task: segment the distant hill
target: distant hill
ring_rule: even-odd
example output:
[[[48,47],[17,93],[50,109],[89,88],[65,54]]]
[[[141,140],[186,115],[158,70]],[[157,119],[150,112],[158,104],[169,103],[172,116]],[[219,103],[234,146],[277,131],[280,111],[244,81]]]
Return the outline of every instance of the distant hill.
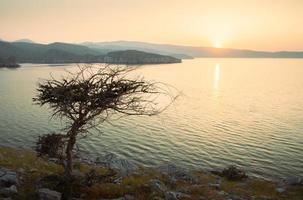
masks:
[[[199,47],[183,46],[164,44],[156,44],[140,42],[119,41],[111,42],[73,44],[58,42],[47,44],[42,44],[30,42],[26,40],[22,42],[10,42],[0,41],[0,60],[5,61],[9,58],[13,58],[18,63],[101,63],[105,62],[109,63],[132,64],[149,64],[172,63],[177,63],[181,62],[181,59],[191,59],[197,57],[206,57],[251,58],[303,58],[303,52],[288,51],[272,52],[235,49],[206,47]]]
[[[203,47],[187,46],[164,44],[157,44],[141,42],[131,41],[115,41],[111,42],[86,42],[81,44],[96,49],[109,49],[117,51],[118,50],[125,50],[129,49],[161,54],[164,55],[170,55],[178,57],[177,55],[182,55],[183,59],[194,57],[224,57],[247,58],[303,58],[303,51],[284,51],[274,52],[260,51],[237,49],[225,48]]]
[[[23,42],[8,42],[0,41],[0,60],[6,60],[9,58],[14,58],[17,63],[101,63],[105,62],[109,63],[132,64],[149,64],[172,63],[177,63],[182,61],[170,56],[166,56],[137,51],[129,51],[109,52],[112,50],[103,50],[95,48],[90,48],[86,46],[73,44],[63,43],[58,42],[49,44],[43,44]]]
[[[23,38],[25,39],[21,39],[14,41],[16,42],[20,42],[31,43],[35,43],[35,42],[29,39]]]
[[[122,51],[118,51],[110,52],[109,53],[105,55],[104,60],[105,63],[110,63],[121,64],[119,63],[128,64],[148,64],[167,63],[180,63],[182,59],[178,59],[170,56],[165,56],[157,54],[148,53],[140,51],[134,50],[126,50]]]
[[[165,45],[161,45],[149,43],[142,42],[122,41],[115,41],[111,42],[86,42],[81,44],[83,45],[95,49],[115,51],[128,50],[134,50],[141,51],[158,54],[164,55],[181,54],[188,56],[189,55],[184,52],[179,52],[172,49]]]
[[[168,55],[179,59],[194,59],[194,57],[184,54],[170,54],[172,55]]]

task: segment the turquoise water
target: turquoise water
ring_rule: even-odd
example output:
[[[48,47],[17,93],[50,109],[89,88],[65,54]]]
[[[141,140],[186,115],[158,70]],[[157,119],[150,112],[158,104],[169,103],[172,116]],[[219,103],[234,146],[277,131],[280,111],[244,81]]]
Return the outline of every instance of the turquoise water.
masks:
[[[79,140],[79,148],[93,156],[103,155],[111,152],[138,164],[152,166],[167,162],[172,162],[190,168],[208,169],[233,164],[243,167],[253,176],[268,178],[282,178],[294,175],[303,177],[303,60],[296,59],[213,59],[202,59],[186,60],[180,64],[158,65],[150,65],[142,67],[135,72],[147,79],[156,80],[171,84],[181,91],[181,95],[167,111],[158,116],[152,117],[125,117],[113,120],[111,124],[103,124],[87,138]],[[75,70],[75,65],[44,65],[24,64],[21,68],[14,70],[0,69],[0,145],[23,147],[33,147],[38,135],[59,130],[64,125],[55,120],[50,120],[50,114],[46,107],[40,107],[32,104],[32,98],[35,94],[35,89],[38,81],[48,77],[51,72],[55,77],[66,74],[66,70]]]

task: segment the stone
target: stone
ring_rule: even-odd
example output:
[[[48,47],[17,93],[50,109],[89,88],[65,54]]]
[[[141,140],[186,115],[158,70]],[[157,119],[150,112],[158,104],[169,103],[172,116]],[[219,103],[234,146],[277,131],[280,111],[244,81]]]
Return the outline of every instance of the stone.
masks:
[[[165,200],[172,200],[187,199],[191,199],[191,196],[183,193],[171,191],[167,191],[166,193],[165,191]]]
[[[240,169],[235,166],[231,166],[229,167],[224,169],[221,174],[228,179],[234,181],[242,180],[246,178],[247,178],[247,176],[245,172],[241,169]]]
[[[276,188],[276,191],[279,193],[284,193],[286,190],[286,188]]]
[[[228,194],[228,193],[224,191],[220,191],[217,193],[221,196],[227,196]]]
[[[112,169],[115,170],[116,170],[121,173],[122,176],[126,176],[137,169],[137,166],[136,166],[128,161],[128,160],[118,158],[118,156],[114,154],[107,154],[103,159],[97,158],[96,163]]]
[[[79,162],[91,165],[94,165],[95,163],[94,159],[92,158],[88,155],[83,153],[77,152],[77,154],[75,158],[74,159]]]
[[[284,180],[285,184],[292,186],[296,186],[303,185],[303,179],[300,177],[290,177]]]
[[[39,200],[61,200],[62,194],[56,191],[51,190],[47,188],[42,188],[38,190]]]
[[[23,174],[25,173],[25,170],[23,168],[19,168],[17,171],[18,173]]]
[[[61,164],[61,160],[57,158],[50,158],[49,157],[48,162],[57,164]]]
[[[16,185],[13,185],[8,188],[10,192],[16,194],[18,191]]]
[[[0,195],[4,196],[5,197],[10,197],[16,194],[17,194],[18,191],[16,186],[14,185],[11,186],[6,188],[4,188],[0,189]]]
[[[170,179],[174,180],[175,183],[177,181],[173,179],[177,179],[185,181],[192,183],[197,183],[197,178],[191,175],[190,171],[184,169],[176,166],[177,165],[171,164],[165,164],[167,165],[162,165],[156,169],[162,173],[166,174],[170,176]]]
[[[178,194],[180,194],[175,192],[169,191],[165,193],[165,200],[178,200]]]
[[[18,184],[17,173],[8,169],[1,167],[0,168],[0,186],[2,186],[9,187],[9,186]]]
[[[222,176],[222,170],[220,169],[214,169],[210,170],[210,172],[211,173],[218,176]]]
[[[166,190],[166,186],[161,181],[156,179],[152,179],[151,181],[150,179],[149,186],[153,192],[158,192],[156,193],[164,192]]]
[[[208,183],[209,187],[211,187],[217,190],[219,190],[221,187],[222,186],[218,183],[209,183],[209,185]]]
[[[229,199],[230,197],[230,200],[248,200],[246,199],[236,195],[230,195]]]
[[[113,182],[113,183],[117,184],[121,184],[123,180],[123,177],[118,177],[114,179]]]
[[[124,199],[127,200],[135,200],[135,197],[131,195],[127,194],[124,196]]]

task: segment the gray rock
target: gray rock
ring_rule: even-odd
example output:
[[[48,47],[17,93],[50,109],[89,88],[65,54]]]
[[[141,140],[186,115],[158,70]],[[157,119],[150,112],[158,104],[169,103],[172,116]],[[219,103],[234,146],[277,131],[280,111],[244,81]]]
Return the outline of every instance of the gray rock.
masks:
[[[135,197],[131,195],[127,194],[124,196],[125,200],[135,200]]]
[[[1,188],[0,191],[0,195],[6,197],[10,197],[16,194],[17,194],[18,191],[16,186],[14,185],[11,186],[6,188]]]
[[[303,185],[303,179],[300,177],[289,177],[291,178],[287,178],[285,181],[285,184],[293,186],[299,185]]]
[[[18,184],[17,173],[8,169],[0,167],[0,186],[9,186]]]
[[[19,168],[17,171],[18,173],[23,174],[25,173],[25,170],[23,168]]]
[[[227,168],[223,169],[222,173],[221,173],[222,175],[220,176],[223,176],[230,180],[233,180],[234,181],[246,179],[248,177],[244,171],[244,170],[241,169],[235,166],[230,166]]]
[[[113,182],[113,183],[117,184],[121,184],[123,180],[123,177],[118,177],[114,179]]]
[[[178,200],[178,195],[180,194],[175,192],[169,191],[165,193],[165,200]]]
[[[210,173],[211,173],[218,176],[222,176],[222,169],[216,168],[211,170],[210,169]]]
[[[229,194],[227,192],[223,191],[219,191],[218,194],[222,196],[227,196]]]
[[[113,154],[107,154],[103,159],[97,158],[96,163],[112,169],[116,170],[121,173],[122,176],[126,176],[131,173],[137,169],[137,166],[136,166],[128,161],[128,160],[118,158],[117,155]]]
[[[38,190],[39,198],[39,200],[61,200],[61,195],[62,197],[61,193],[60,193],[56,191],[51,190],[47,188],[42,188]]]
[[[276,188],[276,191],[279,193],[284,193],[286,190],[286,188],[280,187],[281,188]]]
[[[94,159],[93,159],[89,156],[85,154],[80,154],[79,157],[78,156],[75,160],[79,161],[77,162],[85,163],[90,165],[94,165],[95,163]]]
[[[176,200],[183,199],[185,198],[190,199],[190,195],[188,195],[183,193],[171,191],[167,191],[166,193],[165,191],[165,200]]]
[[[176,179],[182,180],[185,181],[192,183],[197,183],[197,178],[192,175],[189,170],[186,170],[182,168],[175,166],[177,165],[171,164],[166,164],[168,165],[163,165],[157,168],[157,170],[161,172],[170,176],[173,180]]]
[[[57,164],[61,164],[61,160],[57,158],[50,158],[49,157],[48,162]]]
[[[152,190],[154,192],[158,192],[156,193],[163,192],[167,189],[164,183],[163,184],[160,180],[154,179],[152,179],[151,181],[150,179],[149,186]]]
[[[9,187],[8,190],[12,193],[16,194],[18,191],[16,185],[13,185]]]
[[[209,185],[208,183],[209,187],[216,188],[214,189],[219,190],[221,186],[220,184],[216,183],[209,183]]]
[[[230,195],[229,199],[232,200],[248,200],[246,199],[236,195]]]

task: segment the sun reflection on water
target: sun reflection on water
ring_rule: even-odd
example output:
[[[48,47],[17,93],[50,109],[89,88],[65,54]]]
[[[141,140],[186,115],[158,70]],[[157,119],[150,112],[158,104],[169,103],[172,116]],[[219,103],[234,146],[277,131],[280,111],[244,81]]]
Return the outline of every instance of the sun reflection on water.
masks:
[[[217,90],[218,90],[219,86],[220,78],[220,64],[216,64],[214,70],[214,89]]]

